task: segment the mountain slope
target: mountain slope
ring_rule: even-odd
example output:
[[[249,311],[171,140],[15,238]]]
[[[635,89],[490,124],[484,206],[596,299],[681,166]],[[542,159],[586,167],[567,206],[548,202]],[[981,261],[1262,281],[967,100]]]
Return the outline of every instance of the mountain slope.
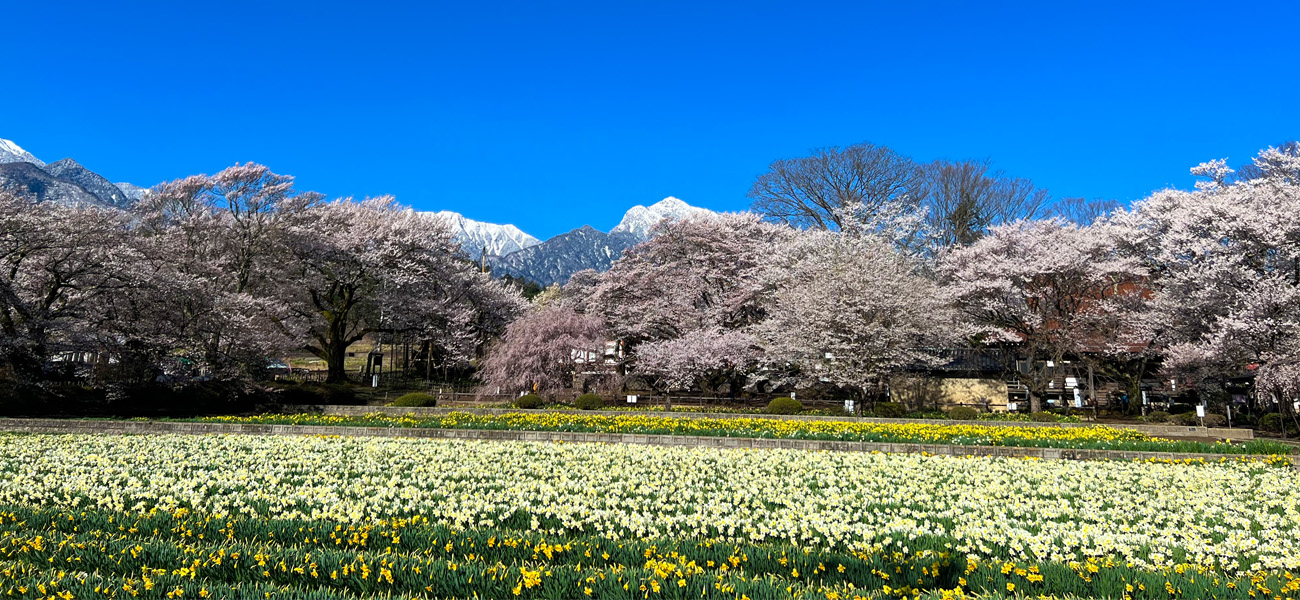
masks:
[[[648,207],[638,205],[627,211],[619,224],[608,234],[587,226],[554,237],[537,245],[489,260],[496,276],[511,275],[533,281],[545,286],[557,283],[564,284],[572,274],[585,269],[604,271],[628,249],[648,239],[654,226],[666,219],[680,219],[703,215],[716,214],[709,210],[691,206],[676,198],[670,197]]]
[[[44,170],[49,174],[57,179],[76,184],[92,194],[103,204],[120,208],[126,208],[130,206],[132,200],[116,186],[103,177],[91,171],[69,157],[44,166]]]
[[[451,226],[456,239],[461,244],[462,248],[471,258],[478,259],[485,253],[489,256],[503,256],[542,243],[538,239],[509,224],[503,225],[483,222],[469,219],[458,213],[450,211],[442,211],[435,213],[429,213],[448,222]]]
[[[13,192],[21,196],[33,197],[39,202],[54,202],[70,204],[100,204],[100,199],[77,184],[57,179],[33,163],[24,162],[0,163],[0,190]]]
[[[0,164],[24,162],[38,166],[43,166],[46,164],[35,157],[13,142],[5,139],[0,139]]]
[[[564,284],[573,273],[586,269],[607,270],[612,262],[620,258],[625,250],[642,241],[628,233],[607,234],[588,226],[583,227],[554,237],[542,243],[489,261],[495,276],[510,275],[527,279],[546,286],[556,283]]]

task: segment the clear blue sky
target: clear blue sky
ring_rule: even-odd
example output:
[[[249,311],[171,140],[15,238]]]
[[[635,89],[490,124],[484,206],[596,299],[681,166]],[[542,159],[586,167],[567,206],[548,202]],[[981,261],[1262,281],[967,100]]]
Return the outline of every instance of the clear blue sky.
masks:
[[[1059,196],[1104,197],[1130,201],[1167,185],[1189,186],[1189,166],[1224,156],[1235,166],[1268,145],[1300,137],[1300,3],[1081,3],[789,2],[412,3],[402,6],[366,2],[5,2],[0,17],[5,60],[0,70],[0,134],[49,162],[69,155],[110,179],[146,185],[251,159],[297,177],[301,187],[334,196],[391,194],[418,209],[451,209],[484,221],[511,222],[542,238],[588,223],[607,231],[633,203],[648,204],[670,195],[716,210],[744,209],[748,187],[772,159],[798,156],[815,147],[873,141],[921,159],[987,157],[1011,174],[1030,178]]]

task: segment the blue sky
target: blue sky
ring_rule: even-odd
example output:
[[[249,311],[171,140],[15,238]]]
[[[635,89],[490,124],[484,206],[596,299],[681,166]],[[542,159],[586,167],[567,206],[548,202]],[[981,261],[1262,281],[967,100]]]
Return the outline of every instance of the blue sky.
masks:
[[[297,177],[301,187],[334,196],[394,194],[401,202],[428,210],[451,209],[481,220],[513,223],[543,239],[587,223],[607,231],[632,204],[648,204],[670,195],[716,210],[744,210],[748,187],[773,159],[803,155],[811,148],[872,140],[919,159],[988,158],[1008,173],[1029,178],[1058,196],[1106,197],[1129,202],[1163,186],[1190,186],[1187,168],[1214,157],[1242,164],[1263,147],[1300,136],[1300,46],[1295,42],[1300,3],[1144,3],[736,2],[458,3],[92,2],[6,2],[0,20],[6,58],[0,71],[0,138],[12,139],[47,162],[70,156],[110,179],[145,185],[252,160]]]

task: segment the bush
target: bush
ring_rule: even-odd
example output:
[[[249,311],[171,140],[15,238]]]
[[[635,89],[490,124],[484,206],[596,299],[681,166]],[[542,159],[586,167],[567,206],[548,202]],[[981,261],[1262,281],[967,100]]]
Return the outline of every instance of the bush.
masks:
[[[1167,412],[1161,411],[1155,411],[1148,414],[1145,418],[1147,422],[1156,423],[1164,423],[1169,421],[1171,415]]]
[[[536,409],[541,407],[544,401],[538,396],[534,394],[526,394],[515,399],[514,406],[521,409]]]
[[[1058,421],[1057,415],[1050,412],[1037,412],[1029,414],[1030,420],[1036,422],[1048,422],[1053,423]]]
[[[948,418],[954,420],[973,420],[977,419],[979,415],[979,411],[973,408],[967,407],[955,407],[947,413]]]
[[[904,418],[907,414],[906,408],[902,404],[894,402],[880,402],[875,405],[873,409],[875,416],[883,418]]]
[[[575,398],[574,405],[577,409],[584,410],[598,410],[605,407],[605,403],[603,398],[596,394],[583,394]]]
[[[405,394],[395,400],[391,405],[401,407],[435,407],[437,402],[436,397],[427,393],[417,392]]]
[[[1200,420],[1194,412],[1186,412],[1173,415],[1170,420],[1177,425],[1188,426],[1196,426],[1200,424]]]
[[[336,405],[344,405],[359,404],[355,390],[350,386],[346,384],[326,384],[319,387],[325,404]]]
[[[1213,414],[1207,414],[1204,421],[1206,427],[1226,427],[1228,423],[1227,417],[1225,415]]]
[[[1278,433],[1283,431],[1284,421],[1281,414],[1277,413],[1269,413],[1259,418],[1258,425],[1260,430]]]
[[[786,397],[781,397],[773,400],[767,405],[766,412],[769,414],[778,414],[783,415],[796,414],[802,411],[802,404],[798,401],[792,398]]]

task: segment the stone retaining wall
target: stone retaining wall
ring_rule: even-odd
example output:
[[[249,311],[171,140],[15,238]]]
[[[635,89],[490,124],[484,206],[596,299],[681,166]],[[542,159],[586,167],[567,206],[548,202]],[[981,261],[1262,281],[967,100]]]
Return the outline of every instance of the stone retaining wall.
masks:
[[[868,417],[840,417],[801,415],[770,415],[758,413],[715,413],[648,411],[580,411],[588,415],[617,416],[637,415],[682,418],[748,418],[889,423],[912,423],[942,425],[966,425],[975,424],[993,426],[1020,427],[1088,427],[1095,423],[1049,423],[1002,421],[968,421],[925,419],[892,419]],[[373,413],[381,413],[393,415],[430,416],[446,414],[450,412],[462,412],[481,415],[498,415],[520,412],[520,409],[499,409],[464,407],[411,407],[329,405],[325,406],[287,406],[286,411],[321,412],[328,415],[357,416]],[[1104,424],[1111,427],[1134,430],[1160,437],[1201,437],[1228,440],[1250,440],[1255,438],[1254,430],[1234,428],[1211,428],[1191,426],[1132,424]],[[569,414],[577,411],[552,411],[540,410],[528,412],[557,412]]]
[[[1038,448],[828,441],[781,439],[654,435],[642,434],[553,432],[489,430],[245,424],[145,421],[38,419],[20,419],[0,418],[0,431],[46,434],[177,434],[308,435],[542,442],[611,443],[710,448],[791,449],[795,450],[902,453],[925,453],[937,455],[966,456],[1026,457],[1053,460],[1157,459],[1170,460],[1202,459],[1208,461],[1242,458],[1242,455]],[[1300,470],[1300,460],[1291,457],[1292,466]]]

